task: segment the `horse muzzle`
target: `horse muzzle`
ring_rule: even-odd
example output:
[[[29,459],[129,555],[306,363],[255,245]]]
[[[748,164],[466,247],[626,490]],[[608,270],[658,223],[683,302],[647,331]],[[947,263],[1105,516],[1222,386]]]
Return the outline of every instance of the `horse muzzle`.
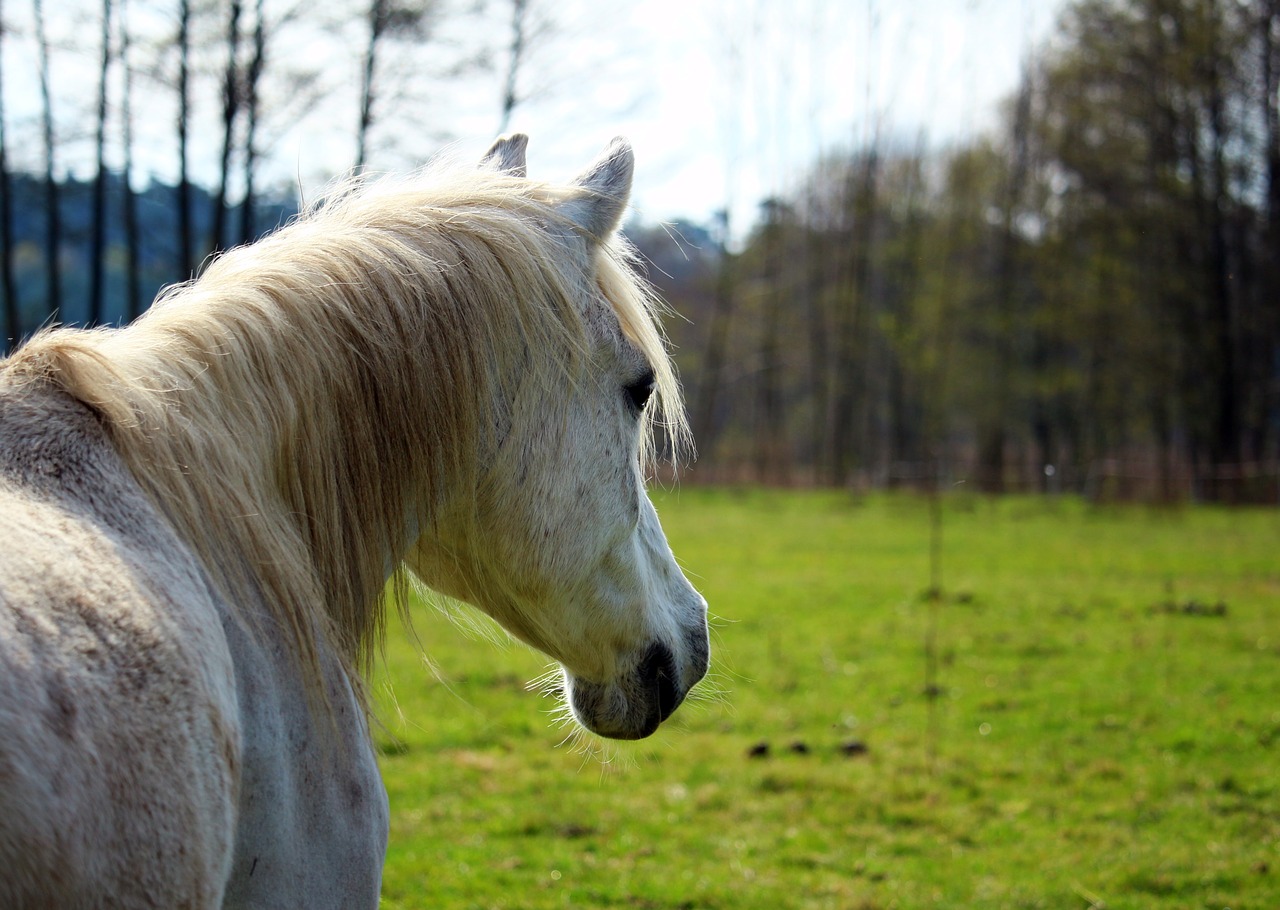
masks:
[[[629,674],[614,682],[598,683],[580,679],[566,672],[566,696],[574,716],[588,731],[607,738],[633,740],[648,737],[679,707],[688,693],[706,673],[709,661],[706,626],[698,632],[691,632],[676,651],[663,641],[654,642],[642,653]]]

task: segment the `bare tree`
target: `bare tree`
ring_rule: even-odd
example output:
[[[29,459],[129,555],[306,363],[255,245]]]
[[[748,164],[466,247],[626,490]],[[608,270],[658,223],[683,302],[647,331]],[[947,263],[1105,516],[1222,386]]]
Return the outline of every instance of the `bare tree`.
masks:
[[[8,164],[3,84],[0,80],[0,290],[4,295],[4,309],[6,340],[6,350],[11,349],[22,337],[22,327],[14,277],[11,246],[12,238],[12,187]],[[3,71],[3,43],[7,31],[3,22],[2,3],[0,3],[0,75]]]
[[[126,251],[126,298],[123,313],[125,320],[132,320],[139,315],[141,308],[141,237],[138,218],[137,198],[132,185],[134,170],[133,99],[133,73],[130,56],[131,44],[131,32],[128,13],[128,0],[120,0],[118,10],[120,25],[120,56],[123,73],[123,83],[121,103],[121,120],[123,156],[123,171],[121,179],[123,195],[123,217]]]
[[[729,346],[729,337],[733,314],[736,277],[734,270],[735,262],[728,249],[730,230],[730,211],[726,208],[717,212],[717,267],[712,304],[700,381],[693,400],[692,430],[695,438],[708,451],[714,436],[718,400]]]
[[[45,168],[45,186],[46,228],[45,243],[47,304],[50,322],[57,322],[60,312],[61,290],[59,263],[59,247],[61,239],[61,227],[58,186],[55,179],[55,140],[52,97],[49,74],[49,56],[50,48],[46,33],[44,12],[42,0],[33,0],[42,111],[42,131]]]
[[[837,284],[837,313],[833,356],[836,387],[832,402],[831,463],[834,483],[847,484],[852,480],[859,456],[860,409],[866,402],[859,397],[865,389],[864,374],[860,369],[864,362],[860,355],[867,338],[866,326],[869,319],[869,299],[872,277],[874,230],[879,200],[878,185],[881,163],[879,140],[877,136],[848,177],[848,228],[846,252],[840,263],[840,274]]]
[[[1259,330],[1250,334],[1267,340],[1261,343],[1274,351],[1280,347],[1280,317],[1276,304],[1280,297],[1280,0],[1257,0],[1255,30],[1259,40],[1259,71],[1261,86],[1261,118],[1263,125],[1263,171],[1266,189],[1262,235],[1262,249],[1270,252],[1263,257],[1258,293],[1263,305],[1256,308],[1261,315]],[[1269,384],[1272,391],[1265,405],[1274,410],[1280,395],[1273,378]],[[1274,467],[1280,460],[1280,441],[1272,439],[1270,455]],[[1265,353],[1252,358],[1263,365],[1265,375],[1267,358]],[[1260,453],[1268,447],[1265,438],[1254,445]]]
[[[229,0],[227,11],[228,15],[226,31],[226,62],[223,76],[222,99],[222,128],[223,132],[220,156],[219,181],[214,201],[211,246],[216,250],[223,246],[227,211],[228,185],[235,140],[235,129],[242,100],[242,93],[239,58],[241,35],[240,23],[243,10],[242,0]]]
[[[371,0],[367,18],[369,34],[363,60],[359,118],[357,130],[357,145],[355,168],[358,172],[366,166],[368,152],[368,134],[373,124],[375,96],[375,79],[378,69],[378,56],[380,44],[389,25],[391,6],[391,0]]]
[[[90,325],[102,322],[105,285],[106,256],[107,184],[108,177],[105,160],[106,131],[108,112],[108,78],[111,61],[111,39],[112,7],[111,0],[103,0],[101,15],[101,46],[97,103],[95,144],[96,170],[93,193],[92,236],[89,251],[90,289],[87,320]]]
[[[362,75],[355,170],[362,170],[367,164],[369,152],[369,134],[375,121],[377,103],[380,97],[381,54],[387,40],[400,37],[424,40],[430,31],[437,0],[370,0],[366,21],[368,28],[368,37],[363,56]]]
[[[1010,412],[1012,401],[1017,338],[1015,322],[1021,300],[1018,295],[1019,247],[1016,219],[1027,184],[1030,164],[1029,136],[1032,94],[1031,68],[1028,61],[1025,65],[1015,99],[1011,130],[1011,145],[1002,187],[1000,203],[996,282],[994,289],[994,322],[990,336],[991,397],[985,412],[979,416],[978,439],[979,486],[986,492],[1001,493],[1005,491],[1006,448],[1008,444]]]
[[[1258,0],[1257,32],[1260,38],[1260,68],[1262,79],[1262,118],[1265,125],[1265,145],[1267,200],[1266,206],[1269,247],[1273,252],[1280,247],[1280,0]],[[1275,289],[1280,291],[1280,268],[1274,259],[1270,265]]]
[[[782,318],[787,290],[786,260],[790,217],[787,203],[771,197],[762,204],[764,214],[759,243],[761,250],[760,334],[758,351],[759,367],[756,389],[756,415],[755,440],[756,472],[758,479],[769,483],[787,482],[789,469],[788,446],[783,400]]]
[[[499,134],[506,133],[513,113],[520,100],[518,93],[519,76],[526,61],[529,35],[529,14],[530,0],[511,0],[511,16],[510,23],[511,35],[503,84],[502,105],[500,123],[498,130]]]
[[[256,0],[252,52],[244,76],[244,102],[246,122],[243,150],[243,165],[244,193],[241,206],[239,236],[242,243],[250,242],[255,234],[255,213],[256,201],[255,174],[260,107],[259,84],[266,64],[266,29],[264,0]]]
[[[191,110],[190,98],[191,62],[191,33],[192,11],[190,0],[179,0],[177,45],[178,53],[178,76],[177,80],[178,106],[177,128],[179,164],[178,194],[177,205],[179,246],[178,264],[180,275],[186,279],[194,274],[194,229],[189,166],[190,161],[189,138]]]

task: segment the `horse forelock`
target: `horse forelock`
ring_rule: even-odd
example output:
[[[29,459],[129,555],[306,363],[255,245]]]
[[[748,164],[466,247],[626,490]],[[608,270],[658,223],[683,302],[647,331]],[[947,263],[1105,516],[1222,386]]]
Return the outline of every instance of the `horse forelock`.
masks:
[[[327,638],[355,671],[365,670],[382,641],[387,556],[404,551],[410,527],[427,528],[449,488],[475,488],[484,469],[474,455],[486,435],[530,432],[513,398],[518,394],[565,395],[564,382],[583,381],[588,341],[579,298],[596,291],[610,303],[623,332],[651,363],[657,382],[656,408],[648,409],[646,440],[660,424],[677,444],[686,438],[679,389],[657,317],[658,300],[634,269],[630,251],[621,238],[590,245],[592,262],[584,263],[555,207],[576,190],[477,171],[435,170],[410,180],[347,184],[270,238],[218,257],[197,281],[167,291],[140,320],[120,330],[50,330],[37,335],[3,366],[12,377],[43,375],[98,411],[126,464],[207,566],[214,582],[232,602],[265,604],[269,618],[287,633],[302,664],[318,680],[317,650]],[[504,361],[499,351],[514,352],[520,363]]]

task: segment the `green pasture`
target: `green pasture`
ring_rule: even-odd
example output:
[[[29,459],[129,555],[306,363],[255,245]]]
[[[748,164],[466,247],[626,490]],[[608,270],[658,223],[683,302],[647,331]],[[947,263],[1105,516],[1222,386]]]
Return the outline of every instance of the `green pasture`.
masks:
[[[940,587],[931,591],[929,502],[920,497],[685,489],[655,494],[672,546],[713,609],[715,667],[704,698],[688,704],[652,739],[625,745],[567,739],[550,700],[525,688],[548,664],[527,649],[468,633],[427,604],[411,607],[418,644],[393,627],[384,675],[375,681],[383,726],[376,735],[393,814],[382,902],[386,908],[967,908],[1280,908],[1280,510],[1097,508],[1071,499],[986,499],[956,495],[943,502]]]

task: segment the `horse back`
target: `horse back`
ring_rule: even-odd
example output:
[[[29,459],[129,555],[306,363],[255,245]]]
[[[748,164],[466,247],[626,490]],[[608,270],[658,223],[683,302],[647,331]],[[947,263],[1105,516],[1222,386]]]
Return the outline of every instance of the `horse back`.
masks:
[[[231,863],[241,748],[233,669],[213,596],[197,563],[122,464],[94,415],[78,402],[40,385],[13,386],[0,381],[0,907],[218,907]]]

